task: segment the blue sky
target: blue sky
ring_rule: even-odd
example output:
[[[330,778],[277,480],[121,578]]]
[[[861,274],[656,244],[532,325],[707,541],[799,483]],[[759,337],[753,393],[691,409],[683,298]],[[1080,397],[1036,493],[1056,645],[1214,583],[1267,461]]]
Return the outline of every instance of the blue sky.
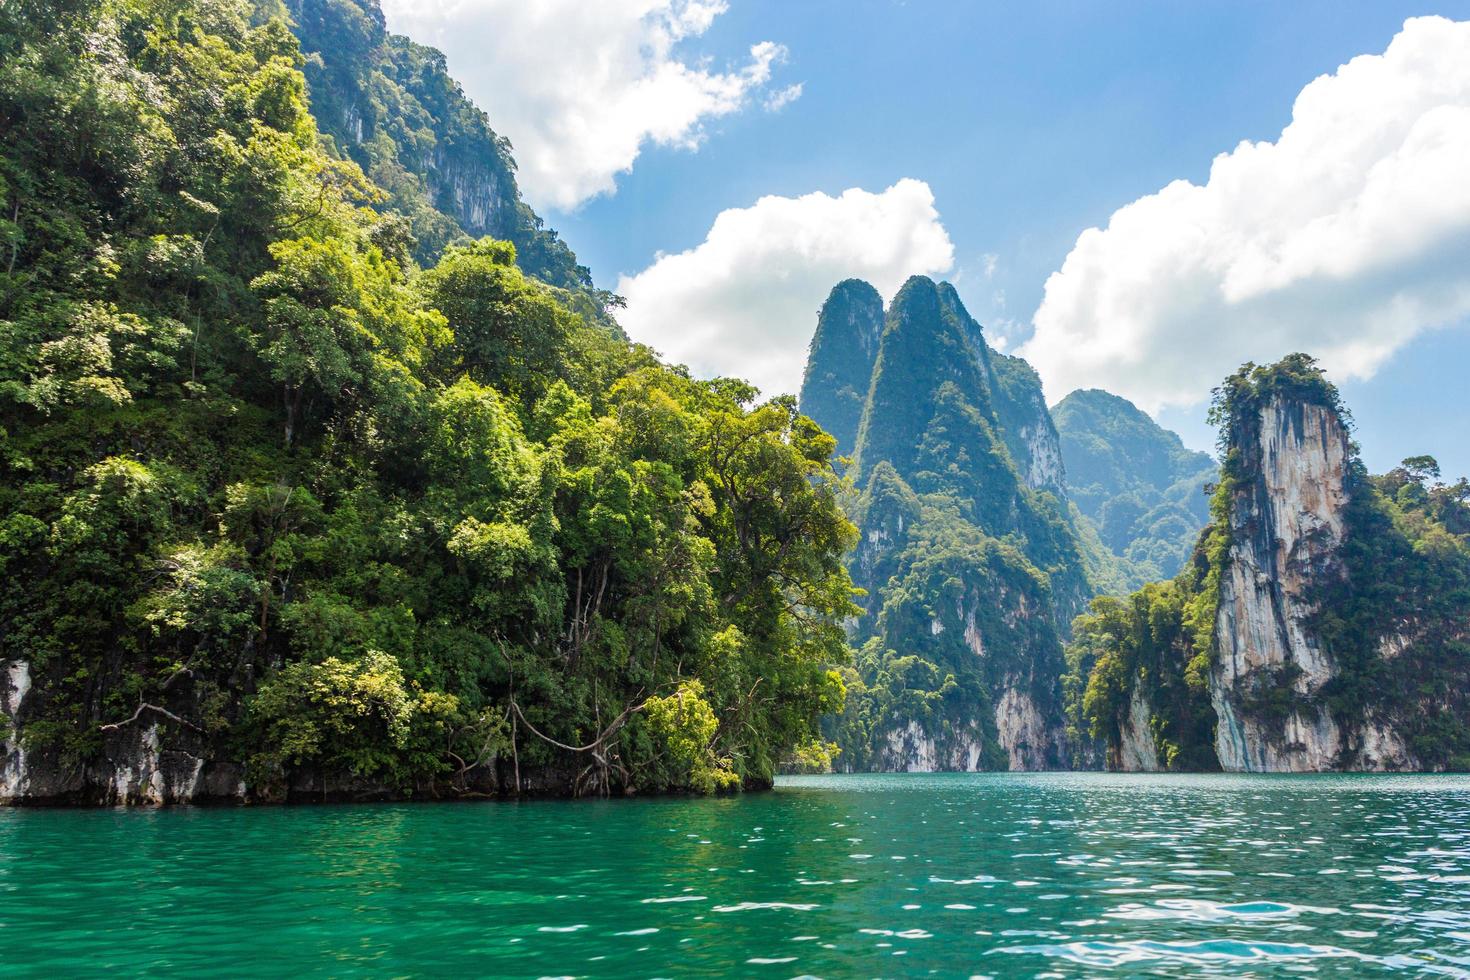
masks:
[[[905,177],[926,183],[953,253],[947,273],[992,337],[1012,348],[1028,339],[1048,275],[1060,269],[1084,228],[1106,225],[1114,211],[1179,179],[1204,184],[1213,158],[1245,140],[1276,140],[1292,118],[1292,102],[1308,83],[1358,55],[1382,53],[1409,17],[1430,13],[1470,20],[1469,3],[1321,2],[1055,3],[859,0],[735,0],[669,42],[670,57],[712,72],[761,71],[751,45],[768,41],[785,49],[770,62],[761,90],[770,94],[800,83],[800,95],[769,112],[754,93],[740,109],[714,109],[698,122],[696,150],[645,139],[628,171],[612,175],[613,188],[572,205],[532,179],[527,193],[606,287],[653,266],[657,254],[699,249],[720,211],[750,208],[762,196],[838,195],[850,187],[879,193]],[[1470,331],[1464,323],[1407,341],[1370,378],[1342,384],[1369,467],[1379,472],[1409,453],[1433,452],[1451,475],[1470,473],[1470,442],[1463,433],[1461,381],[1470,367]],[[452,71],[517,145],[536,149],[532,134],[502,124],[506,91],[477,76],[472,37],[497,15],[494,0],[483,0],[417,20],[388,4],[391,26],[446,49]],[[1159,419],[1202,449],[1214,441],[1199,405],[1158,407]],[[782,328],[810,336],[816,303],[807,314],[769,312],[796,322]]]

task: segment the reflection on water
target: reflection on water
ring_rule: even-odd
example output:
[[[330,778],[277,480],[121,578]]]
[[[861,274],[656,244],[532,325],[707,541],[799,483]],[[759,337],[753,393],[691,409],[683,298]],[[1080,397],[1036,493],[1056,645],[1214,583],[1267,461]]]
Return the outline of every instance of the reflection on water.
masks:
[[[940,975],[945,976],[1287,974],[1351,976],[1398,972],[1470,977],[1470,777],[1406,776],[1283,777],[999,774],[994,775],[813,777],[784,780],[776,792],[732,799],[509,803],[163,811],[0,811],[0,973],[416,974],[649,976],[720,972],[758,976]]]

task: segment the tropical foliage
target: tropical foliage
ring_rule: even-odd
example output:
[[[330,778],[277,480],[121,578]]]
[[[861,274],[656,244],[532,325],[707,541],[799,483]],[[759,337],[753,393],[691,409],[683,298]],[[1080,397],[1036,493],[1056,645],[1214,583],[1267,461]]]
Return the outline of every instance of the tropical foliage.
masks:
[[[0,7],[0,500],[1,658],[29,661],[37,680],[22,739],[70,766],[99,756],[107,733],[147,720],[206,755],[249,761],[256,794],[279,795],[301,767],[342,771],[404,791],[448,791],[488,764],[566,789],[712,789],[768,781],[783,755],[812,743],[819,715],[841,707],[842,619],[854,609],[841,560],[855,534],[837,505],[829,438],[784,399],[755,404],[755,390],[737,381],[694,382],[518,268],[515,245],[489,239],[448,244],[435,264],[421,268],[423,217],[394,210],[404,192],[384,189],[320,135],[309,109],[303,58],[286,24],[232,0],[39,0]],[[389,157],[372,150],[363,160],[378,178]]]

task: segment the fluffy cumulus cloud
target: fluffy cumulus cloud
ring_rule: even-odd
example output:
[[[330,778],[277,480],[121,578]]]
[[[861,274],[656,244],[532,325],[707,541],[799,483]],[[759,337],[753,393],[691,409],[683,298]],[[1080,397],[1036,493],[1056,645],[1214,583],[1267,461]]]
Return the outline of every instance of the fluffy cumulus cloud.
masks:
[[[1369,377],[1397,350],[1426,330],[1458,322],[1470,314],[1470,25],[1428,16],[1408,21],[1381,55],[1361,56],[1305,86],[1295,101],[1291,122],[1274,142],[1245,143],[1216,158],[1204,186],[1180,180],[1113,213],[1106,228],[1082,232],[1060,270],[1048,279],[1031,338],[1020,351],[1039,369],[1054,399],[1077,387],[1104,387],[1131,398],[1148,410],[1197,404],[1221,378],[1245,360],[1267,361],[1297,349],[1316,355],[1338,379]]]
[[[852,188],[835,197],[817,192],[794,198],[767,196],[747,208],[726,210],[717,216],[704,241],[688,251],[660,256],[645,271],[621,278],[617,290],[629,303],[618,317],[632,337],[691,367],[698,376],[731,375],[749,379],[767,395],[797,392],[818,309],[832,287],[843,278],[859,277],[872,283],[887,301],[910,274],[942,274],[954,265],[954,251],[926,182],[904,178],[879,194]]]
[[[752,46],[739,64],[716,67],[686,51],[688,43],[705,33],[727,6],[722,0],[383,0],[390,29],[444,50],[451,70],[501,134],[514,143],[522,190],[535,205],[569,209],[596,195],[614,190],[616,174],[629,170],[646,143],[693,149],[705,138],[704,123],[757,103],[776,110],[800,96],[799,84],[770,91],[773,68],[787,56],[783,46],[766,40]]]

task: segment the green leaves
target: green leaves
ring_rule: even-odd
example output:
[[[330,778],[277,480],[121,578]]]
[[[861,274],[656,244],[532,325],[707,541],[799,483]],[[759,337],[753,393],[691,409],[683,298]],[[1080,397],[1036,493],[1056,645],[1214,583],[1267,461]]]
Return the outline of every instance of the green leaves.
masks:
[[[436,265],[421,275],[418,285],[427,304],[447,316],[454,339],[442,354],[438,369],[450,374],[462,372],[479,381],[531,402],[559,371],[565,346],[575,327],[572,316],[558,305],[547,288],[524,277],[514,266],[515,250],[509,243],[485,239],[471,244],[451,246]]]
[[[696,679],[683,684],[670,696],[649,698],[643,706],[644,722],[657,747],[659,765],[669,770],[665,778],[670,785],[685,786],[705,795],[739,786],[740,776],[733,770],[731,759],[718,757],[712,744],[719,726],[713,710],[705,699],[703,684]]]
[[[296,662],[285,667],[249,701],[251,716],[262,727],[267,748],[251,759],[258,780],[269,781],[288,764],[318,763],[360,776],[384,775],[393,772],[398,752],[406,747],[416,705],[397,661],[388,655],[371,649],[353,662],[330,657],[320,663]]]
[[[47,4],[0,10],[5,57],[0,69],[0,365],[0,571],[30,587],[0,593],[0,659],[25,658],[35,669],[34,731],[82,759],[106,749],[101,729],[144,702],[163,707],[165,748],[248,762],[256,793],[274,796],[304,767],[421,793],[485,783],[505,753],[558,779],[588,760],[568,749],[599,733],[600,780],[572,778],[568,787],[717,790],[769,780],[781,755],[815,737],[820,713],[840,706],[841,685],[826,667],[846,657],[840,620],[854,610],[841,556],[855,533],[837,508],[830,439],[783,399],[761,405],[740,381],[696,382],[607,329],[605,305],[571,269],[554,288],[524,276],[508,241],[460,242],[424,271],[410,258],[421,217],[374,212],[386,199],[353,163],[328,155],[307,109],[299,54],[281,23],[249,27],[236,4],[201,0],[155,5],[103,1],[91,6],[88,48],[40,29]],[[342,25],[358,51],[387,44],[367,22]],[[557,265],[556,238],[540,228],[517,238]],[[512,699],[546,740],[508,723]],[[423,92],[442,65],[403,81]],[[390,146],[366,154],[381,175]],[[324,11],[338,22],[358,8],[346,3]]]

